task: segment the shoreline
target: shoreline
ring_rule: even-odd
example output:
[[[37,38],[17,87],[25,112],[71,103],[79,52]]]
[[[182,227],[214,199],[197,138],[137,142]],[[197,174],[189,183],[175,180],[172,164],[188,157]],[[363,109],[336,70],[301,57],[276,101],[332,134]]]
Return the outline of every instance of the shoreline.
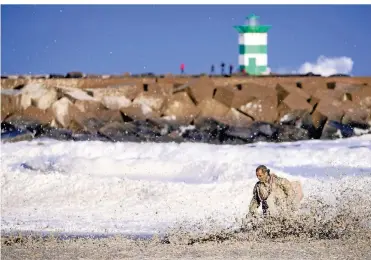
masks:
[[[221,243],[217,242],[211,242],[188,245],[179,245],[165,244],[154,241],[136,241],[119,238],[65,240],[61,241],[55,240],[43,241],[35,240],[22,243],[16,243],[9,245],[5,245],[2,237],[2,246],[1,251],[2,259],[112,259],[192,259],[196,258],[201,259],[283,259],[370,259],[371,255],[371,242],[370,238],[337,239],[331,240],[305,240],[273,241],[269,240],[263,241],[229,241]]]

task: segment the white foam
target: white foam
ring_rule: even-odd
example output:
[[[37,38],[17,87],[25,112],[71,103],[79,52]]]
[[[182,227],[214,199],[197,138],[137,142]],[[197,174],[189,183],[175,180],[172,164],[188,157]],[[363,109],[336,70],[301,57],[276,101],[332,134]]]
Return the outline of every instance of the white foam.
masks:
[[[23,142],[2,144],[1,161],[2,231],[18,230],[115,233],[129,233],[133,234],[158,232],[183,221],[194,223],[210,218],[225,225],[232,225],[236,218],[241,218],[245,214],[252,195],[252,188],[256,181],[254,171],[259,164],[266,164],[276,173],[291,180],[298,179],[302,181],[306,199],[314,195],[331,202],[334,184],[345,187],[363,186],[363,196],[370,196],[371,169],[371,135],[332,141],[308,141],[276,144],[262,143],[239,146],[220,146],[204,144],[176,143],[160,144],[142,143],[64,142],[50,140]],[[21,166],[22,162],[38,170],[29,170]],[[349,177],[340,179],[343,174]]]

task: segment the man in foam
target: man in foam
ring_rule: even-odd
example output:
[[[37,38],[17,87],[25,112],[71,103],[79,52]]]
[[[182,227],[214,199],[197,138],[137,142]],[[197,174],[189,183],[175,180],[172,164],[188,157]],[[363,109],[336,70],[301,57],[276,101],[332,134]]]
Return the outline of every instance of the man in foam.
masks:
[[[303,196],[302,190],[300,182],[291,182],[285,178],[279,177],[275,174],[270,172],[270,171],[265,165],[261,165],[256,168],[256,175],[259,181],[255,185],[253,191],[253,196],[249,207],[249,211],[251,215],[256,216],[259,206],[262,205],[263,215],[274,215],[288,213],[295,211],[299,204]]]

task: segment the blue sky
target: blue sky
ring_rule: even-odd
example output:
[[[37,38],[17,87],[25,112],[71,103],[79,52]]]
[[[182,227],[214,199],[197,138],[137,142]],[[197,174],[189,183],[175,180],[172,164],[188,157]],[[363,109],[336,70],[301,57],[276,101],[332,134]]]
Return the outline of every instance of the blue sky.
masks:
[[[1,58],[1,74],[22,74],[65,73],[69,71],[81,71],[86,73],[119,74],[124,72],[141,73],[147,72],[162,73],[179,73],[179,65],[184,62],[187,73],[196,73],[209,72],[211,64],[215,64],[218,72],[221,61],[238,67],[238,35],[233,26],[243,24],[247,15],[254,13],[260,16],[260,23],[272,25],[268,38],[268,62],[272,71],[296,70],[305,62],[315,63],[321,55],[328,57],[349,57],[353,62],[351,74],[355,76],[371,75],[371,33],[367,25],[371,24],[371,6],[328,5],[309,6],[301,5],[294,6],[276,5],[174,5],[170,6],[158,5],[95,5],[32,5],[6,6],[1,7]],[[333,64],[329,66],[345,66],[340,64]]]

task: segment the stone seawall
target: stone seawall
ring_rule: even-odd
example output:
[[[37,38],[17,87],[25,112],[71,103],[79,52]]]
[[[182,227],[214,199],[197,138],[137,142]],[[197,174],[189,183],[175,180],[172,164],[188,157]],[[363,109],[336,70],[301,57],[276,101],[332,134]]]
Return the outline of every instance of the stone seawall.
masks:
[[[158,77],[118,77],[107,76],[86,78],[26,78],[14,77],[1,79],[1,105],[2,139],[11,141],[28,139],[43,136],[66,140],[154,141],[160,142],[171,141],[181,142],[186,141],[237,144],[258,141],[287,141],[320,138],[324,139],[353,136],[359,132],[368,133],[371,122],[371,77],[227,77],[178,77],[174,76]]]

